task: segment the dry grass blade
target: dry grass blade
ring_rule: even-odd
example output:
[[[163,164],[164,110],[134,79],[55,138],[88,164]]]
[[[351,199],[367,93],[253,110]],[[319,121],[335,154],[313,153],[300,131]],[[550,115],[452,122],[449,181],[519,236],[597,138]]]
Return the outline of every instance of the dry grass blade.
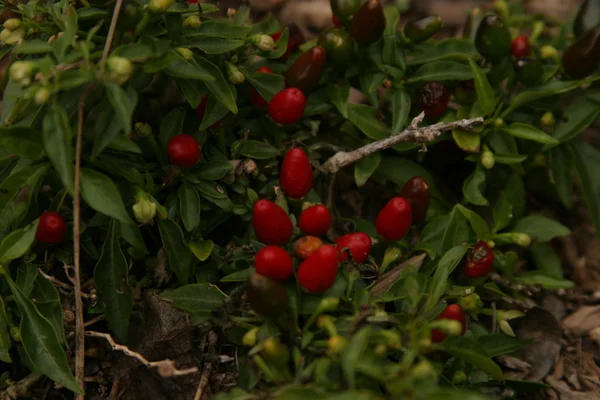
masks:
[[[426,254],[420,254],[409,259],[399,265],[393,269],[389,271],[380,277],[376,284],[371,288],[370,292],[371,296],[376,297],[381,295],[387,292],[390,288],[397,280],[403,270],[408,267],[415,267],[418,269],[422,266],[423,262],[426,257]]]

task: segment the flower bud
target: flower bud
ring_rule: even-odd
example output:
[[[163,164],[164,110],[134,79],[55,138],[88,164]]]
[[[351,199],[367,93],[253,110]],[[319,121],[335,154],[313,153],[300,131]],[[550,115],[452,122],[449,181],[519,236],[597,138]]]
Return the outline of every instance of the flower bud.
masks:
[[[326,297],[322,299],[317,308],[317,310],[321,313],[332,311],[336,310],[339,304],[339,298],[331,297]]]
[[[259,331],[259,328],[253,328],[245,333],[242,340],[244,345],[250,347],[254,346],[256,344],[258,331]]]
[[[381,356],[385,355],[387,353],[388,349],[387,345],[383,344],[378,344],[375,348],[375,350],[374,351],[376,355]]]
[[[455,384],[461,384],[466,382],[467,380],[467,376],[464,371],[456,371],[453,376],[452,379],[452,383]]]
[[[516,233],[512,233],[511,238],[512,242],[522,247],[529,247],[531,244],[532,240],[531,238],[528,234],[515,232]]]
[[[110,70],[121,76],[128,76],[128,77],[132,74],[133,70],[133,65],[131,61],[127,58],[116,56],[112,56],[107,59],[107,64]]]
[[[328,349],[331,353],[337,354],[341,352],[346,347],[347,343],[347,339],[339,335],[334,335],[328,339],[327,345]]]
[[[397,350],[401,349],[402,341],[400,334],[394,331],[388,330],[382,330],[380,333],[386,340],[388,346],[392,348]]]
[[[31,82],[31,78],[35,72],[36,66],[33,62],[27,61],[15,61],[11,66],[9,70],[9,75],[12,80],[20,82],[23,84],[23,82],[29,80],[29,84]]]
[[[176,1],[174,0],[150,0],[149,5],[148,3],[148,8],[152,13],[157,14],[161,14],[171,7],[171,5]]]
[[[193,53],[190,49],[180,47],[175,50],[184,58],[184,59],[189,61],[190,60],[193,58]]]
[[[243,83],[245,79],[245,77],[238,67],[230,63],[226,63],[226,68],[229,80],[235,85],[238,85]]]
[[[135,131],[137,135],[138,136],[144,138],[144,137],[148,137],[152,135],[152,129],[149,124],[141,122],[137,122],[135,125]]]
[[[558,51],[553,46],[549,45],[545,45],[540,48],[540,57],[545,60],[557,60],[558,58]]]
[[[411,372],[412,377],[415,379],[424,379],[429,378],[434,374],[434,370],[430,362],[426,360],[423,360],[414,366]]]
[[[480,309],[483,305],[479,295],[475,293],[473,293],[467,296],[459,298],[457,302],[462,309],[466,311],[476,311]]]
[[[201,25],[201,21],[199,16],[197,15],[191,15],[187,17],[186,17],[183,23],[184,26],[192,28],[199,28]]]
[[[484,168],[488,169],[492,169],[494,167],[495,163],[495,158],[493,153],[485,146],[481,156],[481,162]]]
[[[21,22],[19,19],[15,18],[8,18],[4,23],[4,28],[9,30],[13,31],[19,28],[21,24]]]
[[[505,22],[507,22],[509,17],[509,10],[508,5],[505,0],[498,0],[494,2],[493,7],[494,11],[500,15]]]
[[[36,92],[34,98],[36,104],[39,105],[46,104],[48,101],[50,96],[50,92],[48,88],[44,87],[40,87]]]
[[[274,337],[270,337],[263,342],[263,349],[262,353],[264,358],[271,363],[278,366],[282,366],[288,362],[289,358],[289,349],[281,344],[281,343],[278,339]]]
[[[21,29],[20,29],[13,31],[9,31],[10,33],[11,34],[2,41],[6,44],[12,45],[21,44],[23,40],[24,36],[24,31]]]
[[[7,29],[3,29],[0,33],[0,41],[4,42],[11,36],[12,32],[11,30]]]
[[[462,324],[458,321],[451,319],[441,319],[432,322],[429,326],[437,328],[444,333],[450,336],[458,336],[462,334],[463,328]]]
[[[495,127],[500,128],[504,125],[504,122],[502,118],[496,118],[494,121],[494,123]]]
[[[134,204],[132,207],[135,218],[137,222],[144,224],[149,222],[155,218],[156,212],[156,208],[157,210],[156,204],[150,201],[144,200]]]
[[[533,24],[532,31],[529,37],[530,44],[536,42],[539,37],[543,32],[546,26],[544,22],[540,20],[536,20]]]
[[[275,42],[272,37],[267,35],[257,34],[258,35],[253,35],[248,38],[248,41],[261,50],[265,51],[269,51],[275,49]]]
[[[554,116],[552,112],[548,111],[549,112],[544,113],[540,120],[541,124],[542,127],[545,128],[549,129],[553,128],[555,124],[555,120]]]

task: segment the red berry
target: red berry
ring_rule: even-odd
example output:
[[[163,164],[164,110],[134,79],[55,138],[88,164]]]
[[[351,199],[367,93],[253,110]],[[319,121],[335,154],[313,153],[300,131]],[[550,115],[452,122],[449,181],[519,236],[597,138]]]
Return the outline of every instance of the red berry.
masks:
[[[332,22],[335,27],[341,27],[342,25],[341,21],[338,18],[335,14],[332,14]]]
[[[442,84],[435,82],[430,82],[423,87],[419,94],[418,102],[421,109],[425,114],[426,117],[435,118],[441,117],[445,112],[451,96],[447,88]]]
[[[187,3],[190,4],[196,4],[200,1],[198,0],[187,0]]]
[[[306,104],[306,98],[302,92],[302,91],[296,88],[291,87],[282,90],[276,94],[269,103],[268,108],[269,115],[276,122],[285,125],[290,125],[296,123],[303,116]]]
[[[280,171],[280,186],[283,192],[289,197],[295,199],[299,199],[305,196],[312,189],[312,168],[307,154],[300,148],[294,148],[286,153]]]
[[[486,241],[478,241],[474,247],[470,249],[467,254],[467,258],[465,270],[465,275],[470,278],[477,278],[489,274],[492,270],[494,259],[494,252]]]
[[[517,37],[512,41],[511,46],[511,54],[515,57],[520,58],[525,57],[529,57],[531,53],[530,44],[526,35],[522,35]]]
[[[356,232],[342,236],[336,240],[337,247],[340,259],[341,262],[345,261],[348,257],[347,251],[349,251],[354,261],[360,264],[365,262],[368,257],[372,246],[372,242],[370,236],[362,232]]]
[[[455,304],[452,304],[447,306],[445,310],[436,317],[436,320],[448,319],[455,320],[461,323],[462,327],[463,327],[462,332],[463,336],[467,328],[466,317],[464,312],[460,306]],[[431,342],[437,343],[442,341],[446,339],[447,335],[439,330],[434,328],[431,332]]]
[[[268,103],[258,92],[255,88],[250,88],[250,96],[251,102],[255,108],[260,110],[268,108]],[[269,74],[273,72],[269,67],[263,66],[258,69],[257,72],[265,73]]]
[[[60,243],[64,239],[67,229],[64,217],[60,213],[52,211],[46,211],[39,216],[39,222],[35,237],[36,240],[42,243],[53,245]]]
[[[278,205],[266,199],[261,199],[256,202],[253,208],[252,224],[259,240],[267,244],[274,245],[283,245],[289,241],[293,232],[293,225],[287,213]]]
[[[204,117],[206,111],[207,101],[207,96],[204,96],[195,111],[197,116],[198,120],[202,121]],[[222,121],[218,121],[209,127],[212,129],[214,129],[220,126]]]
[[[285,281],[293,272],[293,263],[291,257],[283,248],[276,246],[266,246],[257,253],[254,261],[256,272],[261,275],[265,276],[279,282]]]
[[[396,241],[402,238],[407,234],[412,223],[412,212],[410,204],[407,200],[402,197],[398,196],[391,199],[381,211],[380,211],[376,220],[376,228],[379,234],[381,234],[387,241]]]
[[[194,137],[186,134],[179,134],[170,139],[167,145],[167,152],[171,162],[177,166],[185,168],[190,167],[196,164],[200,157],[200,146]]]
[[[325,236],[331,227],[333,220],[333,216],[327,207],[321,204],[317,204],[309,207],[302,211],[298,219],[298,226],[306,235],[321,236]]]
[[[426,181],[420,176],[415,176],[408,181],[404,186],[401,192],[401,196],[408,200],[411,206],[412,216],[412,220],[414,224],[419,225],[425,220],[430,201],[429,187]]]
[[[304,261],[300,265],[298,269],[298,281],[301,286],[308,291],[314,293],[322,293],[327,291],[332,286],[336,279],[338,268],[338,257],[336,249],[330,245],[324,245],[317,250]]]

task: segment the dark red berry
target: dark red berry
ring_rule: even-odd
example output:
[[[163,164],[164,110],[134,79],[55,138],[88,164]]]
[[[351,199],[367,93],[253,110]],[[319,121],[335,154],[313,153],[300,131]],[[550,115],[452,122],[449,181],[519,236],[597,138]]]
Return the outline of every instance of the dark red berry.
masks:
[[[367,259],[371,250],[372,244],[370,236],[362,232],[355,232],[339,237],[336,241],[338,251],[341,262],[345,261],[348,257],[347,251],[349,251],[354,261],[360,264],[364,263]]]
[[[302,91],[296,88],[286,88],[276,94],[269,103],[268,110],[269,114],[274,121],[283,125],[290,125],[295,123],[301,119],[304,113],[306,102],[306,98],[302,92]]]
[[[280,186],[284,194],[289,197],[295,199],[299,199],[305,196],[312,189],[312,168],[307,154],[300,148],[294,148],[286,153],[280,171]]]
[[[293,232],[293,225],[287,213],[278,205],[266,199],[260,199],[255,204],[253,208],[252,224],[259,240],[267,244],[276,245],[285,245],[290,239]]]
[[[401,239],[407,234],[412,223],[412,212],[410,204],[405,198],[398,196],[390,200],[380,212],[376,220],[376,228],[379,234],[381,234],[387,241],[396,241]]]
[[[36,233],[35,238],[39,242],[51,245],[55,245],[59,243],[63,240],[67,230],[65,219],[60,213],[52,211],[46,211],[39,216],[39,221]]]
[[[306,259],[321,247],[323,246],[323,241],[319,238],[315,236],[307,235],[300,238],[294,243],[293,250],[294,255],[298,258],[302,260]]]
[[[524,57],[529,57],[531,53],[531,49],[529,41],[527,36],[523,35],[517,37],[512,41],[511,46],[511,54],[515,57],[519,58]]]
[[[335,27],[342,27],[342,23],[341,22],[335,14],[332,14],[332,22]]]
[[[267,277],[279,282],[285,281],[293,272],[293,263],[290,255],[281,247],[271,245],[263,248],[256,254],[254,263],[256,271],[259,274]]]
[[[288,68],[285,75],[286,86],[298,88],[304,93],[309,92],[317,86],[325,70],[327,58],[327,52],[323,46],[317,45],[308,50],[297,58]]]
[[[317,204],[309,207],[302,211],[298,219],[298,226],[306,235],[321,236],[325,236],[331,227],[333,220],[333,216],[327,207],[321,204]]]
[[[463,336],[467,328],[466,317],[464,312],[460,306],[455,304],[452,304],[447,306],[445,310],[436,317],[436,320],[448,319],[455,320],[461,323],[462,327],[463,327],[462,332]],[[431,342],[438,343],[446,339],[447,335],[438,329],[433,328],[431,332]]]
[[[269,103],[260,95],[256,89],[252,88],[250,90],[250,98],[252,103],[255,108],[260,110],[267,109]],[[273,71],[269,67],[263,66],[258,69],[257,72],[270,74]]]
[[[187,0],[187,3],[190,4],[196,4],[200,1],[198,0]]]
[[[424,222],[430,202],[430,198],[429,187],[426,181],[421,176],[415,176],[408,181],[404,186],[401,192],[401,196],[408,200],[411,206],[412,214],[412,221],[415,225],[419,225]]]
[[[300,265],[298,269],[298,281],[301,286],[308,291],[314,293],[322,293],[327,291],[335,282],[338,270],[338,255],[335,247],[328,245],[324,245],[317,250],[304,261]]]
[[[167,153],[172,163],[177,166],[184,168],[193,166],[199,161],[201,149],[198,143],[194,137],[186,134],[180,134],[172,137],[167,144]]]
[[[208,96],[204,96],[195,111],[197,116],[198,120],[202,121],[204,117],[206,110]],[[218,121],[209,127],[212,129],[214,129],[220,126],[222,121]]]
[[[418,103],[421,109],[425,114],[426,117],[435,118],[441,117],[445,112],[451,96],[449,91],[443,84],[436,82],[429,82],[420,91],[418,99]]]
[[[494,259],[494,252],[486,241],[479,241],[468,251],[465,269],[465,275],[470,278],[475,278],[487,275],[492,271]]]

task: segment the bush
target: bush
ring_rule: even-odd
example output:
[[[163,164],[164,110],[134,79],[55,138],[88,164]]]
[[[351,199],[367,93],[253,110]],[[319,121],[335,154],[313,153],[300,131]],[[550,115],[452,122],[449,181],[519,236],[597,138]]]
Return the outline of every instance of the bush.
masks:
[[[543,193],[548,205],[571,209],[575,172],[597,228],[600,224],[599,187],[595,177],[600,153],[578,135],[599,116],[597,24],[572,26],[525,14],[521,2],[495,2],[495,14],[471,11],[462,37],[434,40],[442,22],[434,16],[401,27],[398,8],[381,6],[377,0],[331,0],[339,26],[306,43],[295,26],[281,28],[273,18],[251,24],[247,6],[220,18],[215,5],[166,0],[107,2],[33,2],[5,7],[1,54],[5,87],[1,114],[0,255],[2,277],[0,313],[0,360],[24,366],[3,374],[3,386],[24,376],[22,368],[45,375],[70,392],[83,393],[84,322],[104,314],[107,330],[117,343],[131,344],[131,311],[138,307],[140,291],[160,290],[163,299],[186,311],[198,337],[212,330],[220,342],[232,344],[239,359],[239,385],[219,399],[281,398],[364,399],[386,398],[477,399],[497,386],[517,393],[542,389],[543,384],[507,380],[493,358],[526,347],[531,341],[513,337],[512,320],[526,315],[517,287],[571,288],[549,241],[570,231],[525,201],[529,192]],[[164,376],[182,373],[168,363],[148,364]],[[363,92],[367,104],[348,103],[350,88]],[[107,337],[85,328],[87,336]]]

